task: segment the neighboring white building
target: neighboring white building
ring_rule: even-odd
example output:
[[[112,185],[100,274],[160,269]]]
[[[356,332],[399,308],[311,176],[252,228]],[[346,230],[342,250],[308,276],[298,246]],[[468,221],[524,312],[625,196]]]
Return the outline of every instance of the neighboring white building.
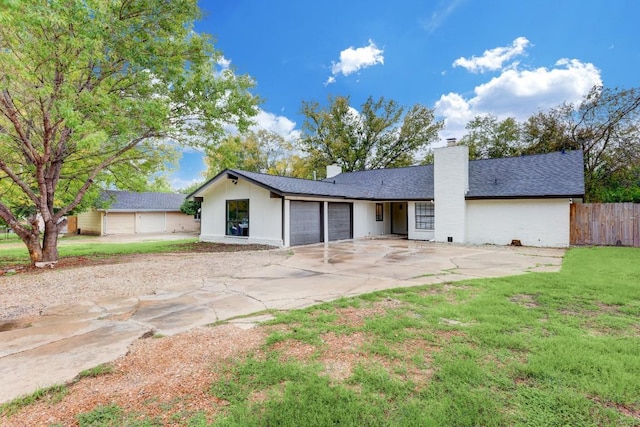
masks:
[[[150,233],[199,232],[200,222],[191,215],[187,215],[181,212],[180,208],[185,199],[186,194],[170,193],[118,191],[108,190],[101,192],[97,207],[85,212],[78,214],[77,226],[79,234],[102,235]]]
[[[260,243],[286,247],[298,245],[392,234],[407,235],[409,239],[459,243],[504,245],[518,239],[523,245],[561,247],[569,246],[569,205],[584,196],[583,156],[581,150],[507,158],[469,161],[467,146],[454,146],[434,150],[434,165],[340,173],[334,166],[328,168],[328,178],[318,181],[276,176],[237,170],[226,170],[204,184],[189,196],[201,202],[201,241],[240,243]]]

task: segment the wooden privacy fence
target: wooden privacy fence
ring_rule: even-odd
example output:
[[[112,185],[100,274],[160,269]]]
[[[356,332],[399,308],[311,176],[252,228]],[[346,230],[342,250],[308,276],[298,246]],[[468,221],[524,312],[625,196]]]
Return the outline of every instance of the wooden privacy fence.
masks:
[[[570,244],[575,245],[608,245],[640,247],[640,204],[628,203],[575,203],[570,205]]]

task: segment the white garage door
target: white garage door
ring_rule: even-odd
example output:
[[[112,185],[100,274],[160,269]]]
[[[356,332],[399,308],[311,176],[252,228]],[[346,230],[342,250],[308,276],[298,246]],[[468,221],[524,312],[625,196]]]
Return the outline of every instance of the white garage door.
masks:
[[[328,235],[329,241],[352,239],[352,204],[348,203],[328,203]]]
[[[135,233],[135,213],[116,213],[108,212],[104,217],[104,234],[131,234]]]
[[[142,213],[138,213],[138,232],[143,233],[160,233],[166,231],[166,220],[164,212],[146,212]]]
[[[290,206],[290,246],[318,243],[322,241],[322,229],[321,202],[291,201]]]

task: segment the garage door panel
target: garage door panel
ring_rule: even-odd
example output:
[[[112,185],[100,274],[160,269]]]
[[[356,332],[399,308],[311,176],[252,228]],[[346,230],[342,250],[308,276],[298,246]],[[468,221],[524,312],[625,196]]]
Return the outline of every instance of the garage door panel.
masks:
[[[328,203],[328,237],[330,241],[352,239],[352,203]]]
[[[321,206],[320,202],[291,201],[290,206],[290,246],[318,243],[322,241],[322,226]]]
[[[104,226],[105,234],[131,234],[135,233],[135,214],[130,212],[124,213],[116,213],[108,212],[104,217]]]
[[[141,233],[161,233],[166,231],[166,220],[164,212],[145,212],[141,213],[138,213],[138,227],[139,225],[138,231]]]

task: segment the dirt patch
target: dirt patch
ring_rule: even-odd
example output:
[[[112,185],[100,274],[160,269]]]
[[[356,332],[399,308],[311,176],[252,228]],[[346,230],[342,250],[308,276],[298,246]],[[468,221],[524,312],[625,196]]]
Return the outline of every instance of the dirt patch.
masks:
[[[133,344],[127,354],[110,364],[111,369],[99,376],[80,379],[68,386],[68,392],[60,401],[46,399],[26,407],[10,417],[0,416],[2,426],[49,425],[57,423],[63,425],[77,425],[76,416],[103,406],[116,405],[125,413],[152,420],[162,425],[182,425],[197,413],[203,414],[208,423],[214,421],[229,403],[213,395],[210,390],[212,384],[225,376],[225,367],[251,355],[265,357],[264,344],[268,336],[275,331],[288,332],[296,326],[288,324],[259,327],[244,330],[233,325],[198,328],[170,337],[142,339]],[[298,361],[302,363],[320,363],[324,368],[322,373],[335,382],[341,383],[353,375],[357,367],[382,367],[391,375],[405,381],[411,381],[418,391],[427,386],[433,375],[433,354],[437,352],[454,337],[464,335],[459,331],[435,331],[431,339],[408,339],[391,346],[393,356],[368,353],[364,348],[375,338],[365,332],[344,333],[331,332],[320,334],[321,344],[314,345],[291,339],[273,344],[270,350],[279,352],[281,361]],[[383,314],[386,307],[402,307],[402,302],[384,299],[367,308],[344,308],[337,310],[339,324],[355,328],[370,317]],[[277,388],[266,391],[258,391],[250,396],[251,402],[264,402],[272,392],[277,392]]]
[[[597,397],[591,397],[591,400],[602,406],[613,409],[625,416],[633,418],[640,421],[640,408],[627,405],[620,404],[612,402],[606,402]]]
[[[384,314],[386,309],[382,307],[358,308],[350,307],[335,310],[338,317],[335,324],[344,326],[355,327],[359,327],[363,326],[366,320]]]
[[[226,360],[242,357],[262,345],[266,335],[262,328],[243,330],[231,325],[224,325],[214,328],[199,328],[172,337],[140,339],[131,348],[127,355],[112,362],[113,372],[91,378],[84,378],[69,386],[68,394],[58,403],[43,401],[27,407],[9,418],[0,417],[0,423],[4,426],[48,425],[58,423],[65,425],[76,425],[76,415],[93,410],[98,406],[117,405],[126,412],[132,412],[156,419],[163,425],[182,425],[187,418],[202,411],[210,422],[226,403],[211,394],[208,389],[220,374],[213,368]]]
[[[515,303],[526,308],[536,308],[540,306],[536,299],[536,295],[524,294],[518,294],[511,297],[510,301]]]

